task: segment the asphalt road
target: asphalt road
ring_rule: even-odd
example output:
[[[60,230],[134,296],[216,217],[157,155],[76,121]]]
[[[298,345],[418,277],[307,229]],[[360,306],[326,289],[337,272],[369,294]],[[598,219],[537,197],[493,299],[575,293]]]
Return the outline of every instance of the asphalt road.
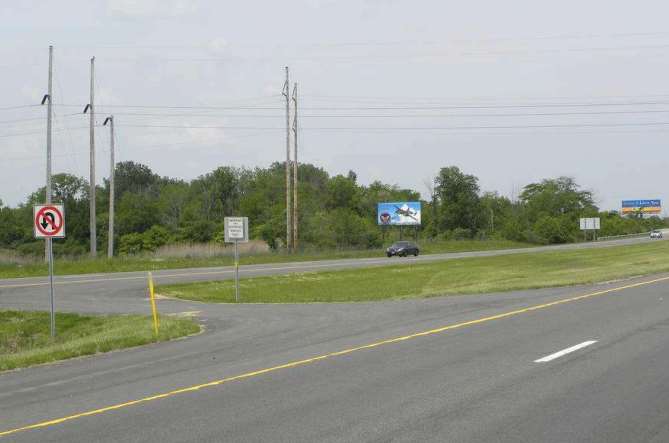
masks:
[[[137,299],[138,295],[146,292],[147,284],[147,272],[125,272],[120,273],[55,276],[56,309],[61,311],[106,312],[128,312],[128,304]],[[421,255],[417,257],[395,258],[382,257],[374,258],[326,260],[318,261],[264,264],[240,266],[240,274],[241,278],[282,274],[347,269],[404,264],[424,263],[470,257],[481,257],[563,250],[587,249],[626,245],[656,241],[644,237],[629,239],[514,249]],[[29,278],[0,279],[0,308],[7,306],[23,309],[49,309],[48,288],[48,279],[44,277]],[[162,284],[231,279],[234,275],[234,269],[230,267],[211,267],[152,271],[156,283]],[[129,312],[136,312],[136,308],[132,307]],[[85,305],[79,302],[87,299]],[[669,239],[669,232],[665,239]]]
[[[181,340],[0,374],[0,441],[35,442],[62,442],[307,441],[564,442],[568,441],[609,442],[669,441],[669,274],[597,285],[495,294],[370,303],[286,305],[213,305],[175,300],[160,300],[161,312],[197,312],[207,329],[203,334]],[[100,286],[100,295],[75,290],[62,295],[68,310],[87,312],[149,312],[143,291],[108,290],[108,282],[60,286],[60,290]],[[0,299],[3,309],[27,305],[14,291],[44,290],[38,286],[1,289]]]

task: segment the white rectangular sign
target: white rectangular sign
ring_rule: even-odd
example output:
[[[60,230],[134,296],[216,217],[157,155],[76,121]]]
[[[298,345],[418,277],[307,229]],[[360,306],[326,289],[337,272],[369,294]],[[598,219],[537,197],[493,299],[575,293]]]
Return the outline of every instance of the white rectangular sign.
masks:
[[[65,229],[64,208],[62,204],[46,204],[44,205],[34,205],[33,218],[33,226],[35,238],[65,238]]]
[[[580,230],[599,230],[600,228],[600,219],[601,218],[598,217],[594,218],[580,218]]]
[[[248,242],[248,217],[225,217],[224,220],[225,242],[229,243],[236,242]]]

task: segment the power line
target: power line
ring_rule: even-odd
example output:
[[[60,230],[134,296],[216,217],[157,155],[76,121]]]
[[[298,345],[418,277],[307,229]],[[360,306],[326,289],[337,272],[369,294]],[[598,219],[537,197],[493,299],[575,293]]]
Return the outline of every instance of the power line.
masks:
[[[460,109],[493,109],[536,108],[562,108],[632,106],[648,106],[669,105],[669,101],[637,101],[615,102],[604,102],[538,103],[508,104],[486,104],[456,105],[438,104],[398,106],[394,105],[354,106],[306,106],[302,109],[315,110],[328,110],[335,111],[340,110],[344,111],[349,110],[437,110]],[[105,108],[152,109],[170,109],[181,110],[185,109],[218,110],[282,110],[283,108],[279,106],[214,106],[208,105],[194,106],[138,105],[106,105]],[[54,104],[55,106],[68,107],[81,107],[81,104]]]
[[[177,106],[155,105],[127,105],[109,104],[104,106],[106,108],[152,109],[202,109],[223,110],[227,109],[236,110],[242,110],[246,109],[251,110],[279,110],[284,109],[278,106],[277,107],[259,106],[192,106]],[[57,104],[54,106],[69,107],[80,107],[80,104]]]
[[[4,107],[0,107],[0,110],[10,110],[28,108],[39,107],[42,105],[35,104],[33,105],[21,105]]]
[[[488,117],[523,117],[546,116],[565,116],[588,115],[619,115],[669,113],[669,109],[661,110],[635,110],[613,111],[591,111],[569,112],[548,112],[526,113],[479,113],[459,114],[455,113],[443,114],[358,114],[303,114],[299,118],[415,118]],[[177,117],[232,118],[284,118],[279,114],[218,114],[158,113],[122,113],[116,113],[116,115],[135,117]]]
[[[0,121],[0,124],[5,124],[18,123],[30,121],[42,121],[45,119],[42,117],[36,117],[32,118],[27,118],[11,120],[6,120]],[[79,113],[77,114],[65,114],[60,117],[68,117],[74,115],[82,115]]]
[[[0,134],[0,138],[5,138],[16,137],[34,135],[43,135],[43,132],[25,132],[21,133]],[[77,127],[69,128],[69,130],[85,129],[89,129],[88,125],[85,127]],[[57,130],[59,129],[54,129],[53,132],[61,132],[65,131],[65,129]]]
[[[393,131],[398,130],[403,131],[426,130],[465,130],[488,129],[523,129],[546,128],[572,128],[587,127],[591,128],[600,127],[604,128],[611,127],[660,126],[669,125],[669,122],[640,122],[638,123],[587,123],[565,124],[518,125],[489,125],[471,126],[413,127],[309,127],[302,127],[302,129],[307,130],[329,131],[346,130],[356,131],[360,130],[379,131]],[[128,127],[170,128],[177,129],[215,129],[238,130],[285,130],[285,128],[277,127],[237,126],[187,126],[165,125],[139,125],[131,124],[123,126]]]

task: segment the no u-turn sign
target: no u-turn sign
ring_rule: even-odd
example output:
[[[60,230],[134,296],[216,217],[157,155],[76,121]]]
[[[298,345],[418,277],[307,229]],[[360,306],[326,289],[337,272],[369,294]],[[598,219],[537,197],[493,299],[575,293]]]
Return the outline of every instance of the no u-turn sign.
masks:
[[[65,238],[65,225],[63,205],[52,204],[50,205],[34,205],[34,230],[35,238]]]

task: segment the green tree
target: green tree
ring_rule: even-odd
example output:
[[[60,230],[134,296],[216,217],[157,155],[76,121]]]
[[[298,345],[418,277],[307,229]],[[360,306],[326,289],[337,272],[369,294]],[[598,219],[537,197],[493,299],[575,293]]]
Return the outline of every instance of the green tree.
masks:
[[[135,194],[148,193],[157,194],[161,178],[151,170],[148,166],[130,161],[116,163],[115,172],[115,197],[120,200],[127,191]]]
[[[161,189],[157,204],[158,209],[160,213],[161,224],[175,232],[183,218],[185,210],[189,201],[190,188],[187,183],[180,181],[166,184]]]
[[[501,196],[496,192],[485,192],[480,198],[482,228],[490,235],[496,235],[513,215],[513,206],[511,202],[508,198]]]
[[[326,205],[328,209],[344,209],[357,210],[359,201],[358,188],[352,177],[346,177],[342,175],[337,175],[328,182],[327,190]]]
[[[441,168],[434,182],[434,189],[437,205],[435,222],[442,232],[459,228],[468,230],[473,234],[478,228],[481,221],[481,210],[478,180],[474,175],[465,174],[456,166]]]
[[[130,192],[126,192],[121,198],[117,206],[117,225],[119,235],[134,233],[142,233],[152,226],[161,222],[158,216],[158,207],[156,199],[146,194],[138,194]]]
[[[236,169],[229,167],[220,167],[215,170],[194,180],[191,185],[191,195],[194,201],[198,201],[200,206],[199,210],[206,220],[217,222],[223,220],[223,217],[233,215],[240,206],[239,181],[238,179],[239,173]]]
[[[581,189],[571,177],[560,177],[555,179],[546,179],[538,183],[533,183],[525,186],[520,196],[520,200],[526,208],[528,219],[533,222],[546,215],[551,216],[561,216],[567,214],[573,219],[588,215],[593,215],[597,213],[597,209],[593,201],[592,192]]]

